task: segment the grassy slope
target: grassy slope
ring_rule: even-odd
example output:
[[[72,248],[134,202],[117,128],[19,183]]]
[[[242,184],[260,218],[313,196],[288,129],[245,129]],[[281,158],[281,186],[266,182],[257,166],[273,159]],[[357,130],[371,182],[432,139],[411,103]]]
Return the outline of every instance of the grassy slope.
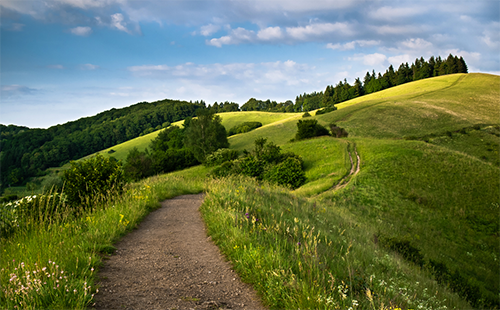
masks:
[[[258,137],[264,137],[305,158],[309,183],[296,191],[298,195],[310,196],[325,191],[319,200],[338,210],[348,209],[357,221],[375,229],[381,237],[394,237],[409,241],[422,252],[425,260],[432,259],[446,264],[450,271],[458,271],[486,294],[494,297],[499,288],[498,243],[498,212],[500,170],[497,166],[499,138],[483,129],[461,134],[455,133],[447,140],[441,136],[448,131],[454,131],[477,124],[499,125],[500,77],[480,74],[460,74],[419,81],[353,100],[339,105],[339,110],[316,117],[323,125],[334,121],[350,133],[349,139],[322,138],[287,144],[296,132],[296,119],[268,125],[260,130],[231,138],[231,147],[236,149],[251,148],[251,141]],[[345,141],[355,142],[362,157],[362,171],[347,188],[336,192],[328,191],[334,179],[348,170]],[[441,135],[428,143],[420,141],[406,141],[401,138],[412,136],[423,136],[431,134]]]
[[[222,123],[227,130],[240,123],[250,121],[259,121],[265,126],[272,123],[276,124],[278,122],[285,120],[297,118],[299,114],[272,113],[264,112],[251,111],[247,112],[235,112],[219,113],[222,119]],[[161,130],[130,140],[97,153],[107,156],[112,156],[119,160],[125,161],[128,153],[132,148],[136,147],[142,151],[148,147],[152,140],[154,140]],[[179,121],[172,124],[181,127],[184,121]],[[108,153],[111,149],[115,151],[114,153]],[[229,139],[234,139],[239,140],[235,136]],[[242,146],[247,144],[241,143]],[[230,140],[232,145],[234,143]],[[91,155],[85,158],[92,156]]]
[[[499,138],[485,129],[471,131],[466,134],[453,133],[450,138],[445,133],[477,124],[500,124],[500,92],[500,77],[480,74],[445,76],[406,84],[340,104],[337,111],[316,117],[323,125],[334,121],[349,132],[349,139],[319,138],[301,142],[287,143],[295,136],[297,120],[301,118],[301,114],[276,114],[257,112],[226,113],[222,115],[224,125],[228,128],[239,122],[257,120],[267,125],[251,132],[230,137],[231,149],[251,149],[256,138],[263,137],[280,145],[286,151],[296,152],[304,158],[309,182],[295,191],[294,196],[318,197],[310,198],[320,206],[326,206],[332,215],[328,217],[308,213],[308,209],[288,210],[290,218],[308,217],[310,225],[320,227],[335,226],[339,218],[349,218],[349,227],[365,226],[364,236],[352,237],[361,243],[373,242],[371,232],[387,237],[405,238],[422,251],[426,260],[430,258],[444,263],[452,270],[460,270],[464,276],[493,294],[499,294],[499,273],[498,218],[500,214],[498,152]],[[346,146],[355,143],[361,156],[361,171],[346,188],[334,192],[329,189],[351,169]],[[117,151],[113,156],[124,157],[131,147],[148,144],[152,136],[144,136],[142,142],[131,140],[128,144],[112,147]],[[417,141],[404,141],[402,137],[438,134],[428,143]],[[418,270],[397,262],[397,272],[420,274]],[[353,256],[353,262],[369,262],[371,256]],[[228,254],[238,244],[230,244],[225,250]],[[268,200],[279,199],[277,190]],[[360,270],[371,270],[366,266],[359,265]],[[395,292],[394,298],[401,298],[401,292]],[[227,197],[213,189],[223,200]],[[455,300],[447,306],[461,304]],[[426,281],[430,291],[433,283]],[[224,205],[231,205],[228,200]]]

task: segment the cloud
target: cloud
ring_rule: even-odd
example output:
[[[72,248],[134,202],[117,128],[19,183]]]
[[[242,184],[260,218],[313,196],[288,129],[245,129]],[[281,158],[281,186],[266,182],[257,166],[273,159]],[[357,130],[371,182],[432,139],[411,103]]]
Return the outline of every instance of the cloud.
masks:
[[[220,26],[219,25],[207,24],[209,25],[202,26],[200,30],[200,34],[204,36],[209,36],[217,32],[220,28]]]
[[[337,44],[328,43],[326,46],[327,48],[335,50],[339,50],[343,51],[352,50],[356,48],[356,46],[365,47],[369,47],[378,45],[382,44],[380,40],[356,40],[354,41],[353,41],[342,44],[337,43]]]
[[[261,29],[257,32],[240,27],[233,29],[229,28],[228,34],[219,38],[214,38],[206,41],[206,44],[218,47],[225,45],[233,45],[249,43],[269,43],[274,44],[278,43],[293,44],[301,42],[318,41],[323,41],[330,37],[343,36],[348,36],[354,34],[351,26],[346,23],[313,23],[305,26],[289,27],[282,28],[278,26],[272,27],[268,27]]]
[[[401,42],[401,44],[404,48],[409,49],[414,51],[416,50],[420,51],[427,50],[431,49],[433,46],[433,44],[423,39],[419,38],[410,38],[412,39],[408,39],[405,41]]]
[[[83,27],[79,26],[80,27],[77,27],[70,29],[70,32],[75,35],[82,36],[87,36],[91,34],[92,33],[92,29],[91,28],[87,26]]]
[[[126,26],[126,23],[124,23],[124,18],[122,14],[121,13],[117,13],[112,15],[111,16],[111,26],[121,31],[123,31],[127,33],[130,33]]]
[[[379,20],[392,21],[396,20],[407,19],[411,17],[423,14],[428,10],[426,6],[420,6],[398,7],[391,7],[385,6],[369,12],[368,14],[371,18]]]
[[[191,80],[204,80],[206,83],[215,84],[221,80],[230,81],[235,80],[246,81],[251,80],[259,84],[277,83],[296,84],[298,80],[296,74],[306,72],[313,68],[305,64],[299,64],[291,60],[283,61],[256,63],[240,63],[199,65],[200,64],[188,63],[174,66],[162,65],[150,65],[132,66],[127,69],[137,77],[168,78],[174,79],[181,78]]]
[[[322,37],[326,35],[336,35],[347,36],[355,34],[350,24],[337,22],[335,23],[316,23],[305,26],[297,27],[287,27],[286,30],[287,34],[293,39],[301,41],[311,41],[319,37]]]
[[[25,26],[24,24],[18,23],[13,23],[6,29],[10,31],[18,32],[22,31]]]
[[[94,70],[99,69],[99,66],[98,65],[88,64],[84,64],[79,67],[83,70]]]
[[[7,99],[16,98],[25,95],[31,95],[37,92],[38,90],[23,85],[19,85],[13,84],[15,85],[4,85],[0,87],[0,95],[3,99]]]
[[[268,27],[264,29],[262,29],[257,33],[257,37],[259,40],[266,41],[279,40],[283,38],[283,33],[280,27],[276,26],[278,27]]]

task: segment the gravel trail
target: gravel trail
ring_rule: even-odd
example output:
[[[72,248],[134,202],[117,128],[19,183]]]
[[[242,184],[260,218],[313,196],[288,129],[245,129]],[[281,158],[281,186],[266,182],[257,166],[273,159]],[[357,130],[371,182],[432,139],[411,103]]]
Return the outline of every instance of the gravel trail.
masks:
[[[257,309],[264,309],[258,297],[251,287],[241,281],[224,257],[206,234],[205,227],[198,210],[203,200],[203,194],[187,195],[164,201],[161,208],[149,214],[139,226],[115,245],[118,250],[105,261],[99,273],[100,281],[99,293],[95,295],[95,309]]]

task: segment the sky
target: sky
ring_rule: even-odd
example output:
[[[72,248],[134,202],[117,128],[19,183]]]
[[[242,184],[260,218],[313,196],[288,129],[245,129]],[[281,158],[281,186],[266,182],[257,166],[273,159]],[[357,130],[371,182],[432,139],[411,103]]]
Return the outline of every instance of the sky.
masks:
[[[500,0],[367,1],[281,0],[140,0],[53,0],[47,1],[1,0],[0,8],[0,123],[39,128],[46,128],[115,108],[119,108],[145,101],[150,102],[167,98],[182,100],[203,100],[208,104],[224,101],[236,102],[241,105],[251,98],[281,102],[294,99],[299,94],[320,91],[345,79],[351,83],[358,77],[363,78],[367,71],[384,72],[391,63],[396,70],[402,62],[412,63],[417,58],[435,56],[447,57],[450,53],[464,58],[470,71],[500,75]]]

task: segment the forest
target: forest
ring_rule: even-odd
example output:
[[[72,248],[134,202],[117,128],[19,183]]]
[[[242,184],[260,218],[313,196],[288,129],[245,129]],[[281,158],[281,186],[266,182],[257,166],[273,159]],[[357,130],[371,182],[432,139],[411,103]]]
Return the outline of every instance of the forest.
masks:
[[[1,180],[2,187],[21,184],[31,177],[41,175],[46,168],[59,166],[71,160],[77,159],[123,142],[168,126],[173,122],[195,116],[196,110],[207,108],[203,101],[190,102],[167,99],[150,103],[144,102],[120,109],[112,109],[95,115],[45,129],[30,129],[26,127],[0,125],[1,137],[0,145],[1,153],[0,166],[2,167]]]

